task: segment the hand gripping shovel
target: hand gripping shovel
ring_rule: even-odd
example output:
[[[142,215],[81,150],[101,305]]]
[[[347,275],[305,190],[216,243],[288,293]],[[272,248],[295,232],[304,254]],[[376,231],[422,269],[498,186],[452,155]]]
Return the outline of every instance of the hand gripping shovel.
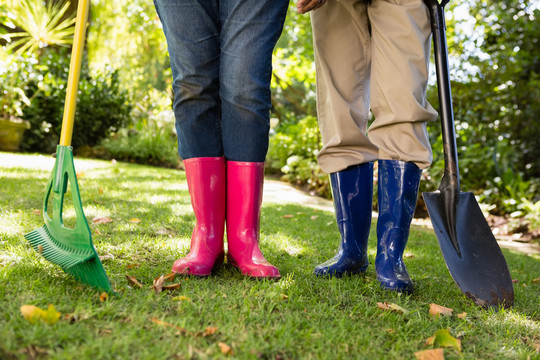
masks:
[[[55,164],[46,189],[46,193],[43,205],[44,226],[25,235],[31,246],[47,260],[58,265],[67,273],[72,275],[78,280],[104,291],[113,292],[108,278],[93,245],[90,230],[84,214],[79,192],[73,160],[71,141],[79,78],[84,45],[85,31],[89,8],[89,0],[80,0],[78,6],[73,48],[71,57],[69,75],[60,142],[57,147]],[[64,197],[69,182],[76,216],[76,223],[74,228],[65,227],[62,218]],[[52,203],[53,207],[52,218],[47,214],[49,197],[53,196]]]
[[[440,3],[436,0],[424,0],[429,9],[433,36],[441,119],[445,168],[438,192],[422,193],[448,269],[453,278],[464,294],[478,305],[483,307],[512,306],[514,301],[514,295],[511,277],[504,257],[487,223],[473,194],[469,192],[460,192],[458,163],[449,75],[444,13],[444,7],[450,0],[444,0]]]

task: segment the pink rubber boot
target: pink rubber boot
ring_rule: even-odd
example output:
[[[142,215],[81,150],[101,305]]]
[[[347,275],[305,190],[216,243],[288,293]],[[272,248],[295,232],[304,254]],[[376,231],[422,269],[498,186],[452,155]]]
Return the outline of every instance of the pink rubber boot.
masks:
[[[281,278],[278,269],[267,261],[262,254],[259,248],[260,210],[262,202],[262,195],[264,176],[264,163],[227,161],[227,216],[228,262],[241,270],[242,274],[253,277],[262,278]]]
[[[224,258],[224,248],[223,243],[225,216],[226,166],[224,157],[203,157],[184,160],[185,172],[192,205],[196,219],[196,224],[192,235],[190,252],[186,257],[176,260],[171,272],[188,275],[201,276],[210,275],[214,266],[223,262]]]

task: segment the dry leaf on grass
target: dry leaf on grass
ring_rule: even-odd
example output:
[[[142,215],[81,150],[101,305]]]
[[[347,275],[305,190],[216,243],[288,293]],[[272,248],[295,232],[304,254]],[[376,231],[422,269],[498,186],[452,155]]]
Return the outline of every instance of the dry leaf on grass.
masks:
[[[539,278],[533,279],[531,282],[534,284],[540,284],[540,276]]]
[[[163,290],[175,290],[180,288],[181,286],[181,284],[179,283],[175,284],[165,285],[163,287]]]
[[[414,354],[417,360],[444,360],[444,351],[441,347],[437,349],[431,349],[415,352]]]
[[[293,215],[283,215],[282,218],[292,218],[295,216]]]
[[[134,276],[126,275],[127,280],[133,285],[138,286],[136,287],[142,288],[143,286]]]
[[[36,306],[32,305],[25,305],[21,306],[20,310],[24,318],[33,324],[40,320],[50,325],[52,325],[58,321],[61,315],[60,312],[56,311],[56,310],[52,304],[49,304],[48,309],[44,310]]]
[[[164,286],[165,279],[163,275],[162,275],[159,277],[154,279],[153,284],[151,288],[154,289],[155,293],[159,293],[163,291],[163,284]]]
[[[407,314],[411,312],[393,303],[383,302],[385,303],[378,302],[377,305],[380,309],[391,311],[400,312],[398,313]]]
[[[40,255],[41,255],[43,251],[43,247],[40,243],[38,246],[38,251]]]
[[[453,309],[442,306],[432,303],[430,305],[429,314],[432,316],[437,316],[441,315],[448,316],[452,316],[453,310]]]
[[[204,333],[203,337],[204,336],[208,336],[212,335],[216,333],[218,329],[217,327],[206,327]]]
[[[465,319],[467,315],[467,313],[465,312],[461,313],[456,315],[456,316],[461,319]]]
[[[100,294],[100,298],[99,296],[101,302],[104,302],[108,300],[108,294],[105,292],[104,292]]]
[[[184,335],[190,333],[185,329],[177,326],[160,320],[156,318],[152,318],[151,321],[157,324],[162,326],[169,327],[176,329],[179,333],[180,334]]]
[[[219,341],[218,346],[219,346],[222,353],[223,354],[228,355],[232,355],[232,350],[231,346],[227,345],[226,343],[220,342]]]
[[[165,281],[169,281],[173,280],[176,275],[175,273],[170,273],[166,275],[162,275],[154,280],[153,284],[151,288],[154,289],[155,293],[159,293],[163,291],[164,290],[174,290],[180,288],[181,284],[180,283],[167,285],[164,285]]]
[[[92,220],[94,224],[104,224],[109,223],[113,221],[110,217],[102,216],[97,216],[92,219]]]
[[[100,261],[103,262],[109,260],[114,260],[114,255],[107,253],[99,256],[98,256]]]
[[[165,281],[170,281],[174,280],[175,276],[176,278],[176,273],[172,272],[164,276]]]
[[[142,221],[141,219],[137,218],[133,218],[129,220],[129,222],[134,223],[141,223]]]

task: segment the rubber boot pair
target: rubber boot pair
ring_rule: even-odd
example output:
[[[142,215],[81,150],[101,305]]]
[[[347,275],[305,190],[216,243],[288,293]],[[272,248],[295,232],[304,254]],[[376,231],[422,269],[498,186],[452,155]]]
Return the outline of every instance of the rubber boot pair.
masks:
[[[241,270],[244,275],[255,277],[280,278],[278,269],[266,261],[259,248],[260,210],[261,206],[264,175],[264,163],[225,161],[224,157],[210,158],[190,158],[184,161],[187,183],[196,220],[196,224],[192,235],[190,252],[187,256],[175,262],[171,271],[177,273],[198,276],[210,275],[214,267],[224,261],[224,231],[226,222],[228,243],[228,262]]]
[[[378,160],[378,195],[379,215],[377,225],[377,253],[375,264],[378,280],[383,288],[400,292],[412,292],[413,285],[403,261],[403,254],[408,238],[410,225],[414,213],[418,192],[421,170],[413,163],[394,160]],[[316,267],[313,273],[320,275],[340,276],[364,272],[368,267],[367,248],[371,219],[373,167],[371,163],[365,163],[330,175],[337,221],[341,236],[341,244],[337,255],[332,259]]]

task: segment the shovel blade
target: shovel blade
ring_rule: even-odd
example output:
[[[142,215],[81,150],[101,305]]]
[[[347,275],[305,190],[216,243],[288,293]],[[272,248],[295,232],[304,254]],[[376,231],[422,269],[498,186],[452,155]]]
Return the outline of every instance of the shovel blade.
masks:
[[[449,224],[445,215],[445,198],[440,192],[422,193],[447,267],[455,282],[466,296],[482,307],[512,307],[514,300],[514,294],[512,281],[506,261],[489,227],[473,194],[469,192],[460,192],[457,201],[455,224]],[[455,226],[459,252],[452,243],[452,237],[446,229],[450,226]]]

